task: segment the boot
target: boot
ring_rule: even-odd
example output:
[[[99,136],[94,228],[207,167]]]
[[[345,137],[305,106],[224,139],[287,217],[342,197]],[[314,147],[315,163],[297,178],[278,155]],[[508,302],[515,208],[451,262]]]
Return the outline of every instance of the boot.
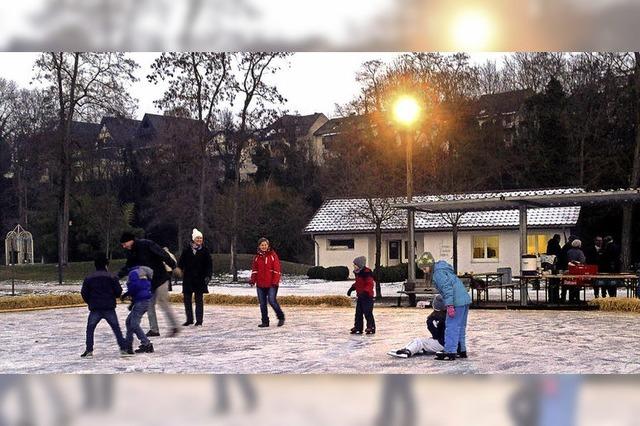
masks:
[[[147,337],[159,337],[160,335],[159,331],[149,330],[146,334]]]
[[[362,330],[357,329],[354,327],[350,330],[350,334],[355,334],[360,335],[362,334]]]
[[[369,335],[374,334],[375,334],[375,328],[366,328],[365,330],[365,334]]]
[[[436,352],[436,360],[443,360],[454,361],[456,358],[456,353],[447,353],[443,351],[438,351],[440,352]]]
[[[123,349],[120,350],[120,353],[121,357],[129,357],[134,355],[135,354],[132,348],[130,346],[129,348]]]
[[[182,326],[186,326],[193,325],[193,321],[187,321],[183,323]]]
[[[267,322],[263,322],[257,326],[260,328],[264,328],[269,327],[269,323]]]
[[[86,359],[94,357],[92,351],[85,351],[82,355],[81,353],[81,358],[85,358]]]
[[[280,319],[279,318],[277,325],[277,327],[280,327],[284,325],[285,321],[284,317]]]
[[[140,347],[134,351],[136,352],[134,353],[153,353],[154,351],[154,349],[152,343],[150,343],[146,345],[140,345]]]
[[[468,358],[467,353],[466,351],[458,351],[457,353],[457,357],[463,359],[464,359]]]

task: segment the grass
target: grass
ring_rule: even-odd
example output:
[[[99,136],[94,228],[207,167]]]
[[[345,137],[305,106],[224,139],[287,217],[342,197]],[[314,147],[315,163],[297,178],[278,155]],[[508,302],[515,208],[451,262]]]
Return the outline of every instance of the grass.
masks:
[[[0,312],[4,311],[25,309],[48,308],[67,306],[84,305],[84,302],[79,294],[66,294],[64,295],[35,295],[13,296],[4,296],[0,297]],[[281,306],[309,306],[332,307],[351,307],[351,299],[344,296],[283,296],[278,299]],[[253,296],[238,296],[214,294],[207,294],[205,297],[205,304],[222,305],[258,305],[257,297]],[[170,300],[174,303],[182,303],[183,299],[182,294],[170,294]]]
[[[5,266],[0,266],[0,281],[9,281],[13,278],[18,281],[51,282],[57,282],[58,278],[57,268],[56,264],[33,264],[35,265]],[[64,268],[64,282],[76,282],[80,281],[87,275],[94,270],[93,262],[73,262]],[[281,261],[283,274],[292,275],[305,275],[310,266],[286,261]],[[226,254],[214,254],[213,260],[215,274],[229,271],[230,255]],[[254,256],[251,254],[239,254],[237,258],[238,270],[245,270],[251,269],[251,264]],[[123,259],[112,260],[110,267],[110,271],[117,271],[125,264]]]
[[[605,311],[628,312],[636,312],[640,313],[640,299],[634,298],[599,298],[588,301],[589,305],[593,306],[597,306],[599,310]]]

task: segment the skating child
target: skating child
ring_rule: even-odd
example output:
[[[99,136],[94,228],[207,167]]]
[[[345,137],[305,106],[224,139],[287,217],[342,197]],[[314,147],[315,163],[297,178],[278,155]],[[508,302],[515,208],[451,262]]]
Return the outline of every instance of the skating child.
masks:
[[[129,314],[126,321],[126,345],[128,355],[132,355],[133,335],[135,334],[141,343],[139,348],[135,350],[135,353],[153,353],[154,349],[152,344],[140,326],[141,318],[147,312],[152,295],[151,288],[151,281],[153,276],[153,272],[149,267],[140,266],[132,269],[128,275],[127,288],[127,292],[120,297],[123,300],[128,297],[132,300]]]
[[[122,355],[126,354],[126,346],[124,337],[123,337],[116,313],[116,300],[122,293],[122,288],[116,276],[107,271],[109,261],[104,253],[100,253],[95,256],[94,263],[96,271],[86,277],[82,285],[81,292],[82,299],[88,304],[89,313],[86,330],[86,351],[80,356],[83,358],[91,358],[93,355],[94,339],[94,332],[99,322],[103,319],[109,324],[116,338]]]
[[[426,354],[434,354],[444,349],[446,322],[446,307],[443,299],[441,295],[437,295],[432,302],[433,310],[427,318],[426,322],[428,329],[432,337],[417,338],[413,340],[403,348],[395,351],[388,352],[389,355],[402,358],[407,358],[421,353]]]
[[[347,292],[348,297],[355,289],[357,298],[354,327],[350,330],[351,334],[363,334],[363,315],[366,319],[366,325],[365,334],[375,334],[376,328],[373,314],[374,296],[374,284],[373,273],[366,265],[366,257],[361,256],[355,258],[353,262],[354,266],[355,282]]]

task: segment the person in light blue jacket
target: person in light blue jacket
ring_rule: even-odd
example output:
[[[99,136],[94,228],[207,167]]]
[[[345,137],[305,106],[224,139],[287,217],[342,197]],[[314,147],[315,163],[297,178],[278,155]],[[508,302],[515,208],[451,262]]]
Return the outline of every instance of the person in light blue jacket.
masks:
[[[471,299],[464,285],[455,273],[452,266],[445,261],[441,260],[436,262],[431,253],[425,251],[418,260],[417,265],[427,274],[432,272],[432,281],[444,300],[447,310],[444,350],[436,353],[436,359],[441,360],[455,360],[456,356],[462,358],[467,358],[466,345],[466,329],[469,306],[471,303]]]

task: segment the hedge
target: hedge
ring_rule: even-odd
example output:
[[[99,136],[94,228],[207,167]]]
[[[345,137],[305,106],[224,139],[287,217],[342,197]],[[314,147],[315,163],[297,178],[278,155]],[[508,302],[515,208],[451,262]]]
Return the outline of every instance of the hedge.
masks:
[[[333,266],[325,268],[324,277],[325,280],[334,281],[345,281],[349,279],[350,272],[348,268],[344,266]]]
[[[307,272],[307,275],[309,279],[324,279],[325,275],[325,268],[322,266],[315,266],[310,268],[309,268]]]
[[[403,263],[398,265],[392,266],[382,266],[376,271],[379,275],[379,280],[381,283],[402,282],[407,280],[408,274],[408,264]],[[424,278],[424,274],[422,270],[421,270],[416,267],[416,278],[420,279]]]

